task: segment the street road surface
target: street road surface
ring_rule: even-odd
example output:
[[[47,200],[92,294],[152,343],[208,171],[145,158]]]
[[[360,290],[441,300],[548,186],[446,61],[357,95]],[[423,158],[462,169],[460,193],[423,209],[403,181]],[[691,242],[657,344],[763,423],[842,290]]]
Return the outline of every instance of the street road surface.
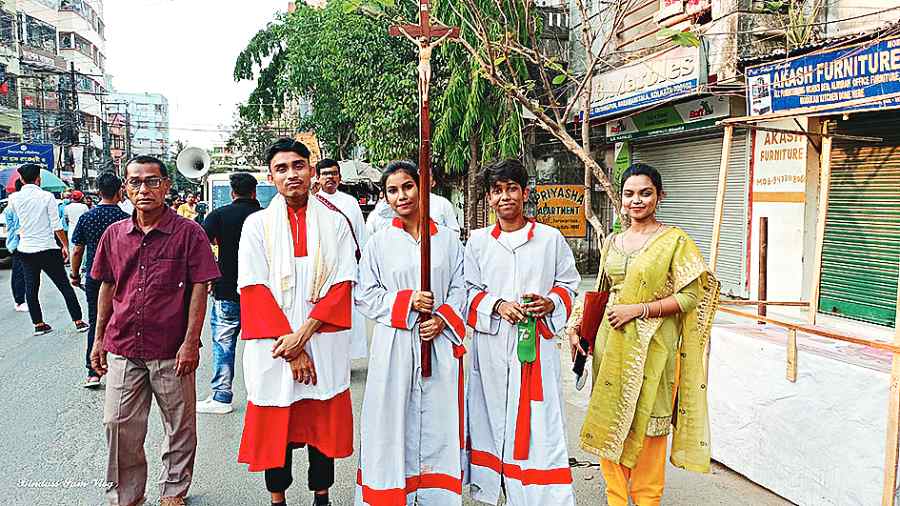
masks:
[[[102,424],[103,390],[88,390],[81,387],[86,374],[84,366],[85,334],[76,333],[68,320],[62,297],[45,277],[40,292],[46,320],[56,329],[52,334],[32,338],[28,313],[15,313],[9,287],[10,270],[0,270],[0,335],[5,337],[0,353],[0,432],[3,436],[0,448],[0,490],[4,491],[0,504],[38,506],[102,505],[107,447]],[[242,348],[239,344],[235,385],[235,412],[226,416],[198,415],[199,444],[192,487],[187,503],[192,506],[267,505],[271,503],[261,473],[252,473],[236,461],[246,400],[240,365]],[[723,467],[715,464],[711,475],[699,475],[669,467],[663,505],[695,505],[762,506],[791,504]],[[587,402],[587,392],[574,392],[570,376],[566,374],[567,410],[567,429],[572,456],[582,462],[594,462],[592,457],[578,449],[578,434]],[[147,495],[148,504],[159,504],[158,490],[155,483],[159,473],[163,433],[158,412],[154,402],[146,445],[150,472]],[[605,505],[602,478],[598,467],[578,467],[573,470],[578,505]],[[336,462],[336,483],[330,492],[334,506],[352,505],[357,462],[356,455]],[[306,451],[296,449],[294,460],[294,484],[287,493],[288,505],[310,505],[311,493],[306,490]],[[197,372],[198,398],[209,396],[211,351],[208,322],[204,331],[201,365]],[[358,444],[358,420],[366,377],[366,361],[356,361],[352,373],[352,392]],[[465,505],[478,504],[466,498]],[[84,293],[79,291],[85,311]]]

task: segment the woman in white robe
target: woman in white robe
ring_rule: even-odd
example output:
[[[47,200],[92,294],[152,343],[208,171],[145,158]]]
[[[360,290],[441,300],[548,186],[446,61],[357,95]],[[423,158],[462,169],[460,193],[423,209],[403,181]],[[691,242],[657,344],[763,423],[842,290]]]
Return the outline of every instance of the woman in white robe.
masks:
[[[462,369],[463,341],[465,328],[461,315],[466,302],[463,272],[463,248],[455,232],[431,222],[431,292],[416,291],[420,285],[420,255],[417,171],[412,162],[394,162],[386,168],[382,181],[388,202],[398,215],[390,226],[376,233],[367,243],[360,265],[360,281],[356,295],[356,305],[364,315],[375,322],[361,420],[360,464],[357,476],[356,505],[399,506],[408,504],[457,506],[461,504],[464,394]],[[430,339],[432,376],[426,378],[421,375],[421,342]]]

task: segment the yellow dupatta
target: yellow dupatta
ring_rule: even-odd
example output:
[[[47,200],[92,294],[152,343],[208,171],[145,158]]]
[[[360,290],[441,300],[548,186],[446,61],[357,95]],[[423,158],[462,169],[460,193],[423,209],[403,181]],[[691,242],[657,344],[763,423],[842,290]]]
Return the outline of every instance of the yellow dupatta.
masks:
[[[697,246],[687,234],[676,227],[671,227],[652,240],[643,251],[629,262],[625,278],[615,304],[645,303],[669,297],[699,279],[701,292],[696,306],[693,310],[663,318],[635,319],[620,330],[611,329],[607,324],[601,327],[601,332],[608,332],[605,340],[598,336],[597,345],[604,342],[599,368],[581,435],[582,446],[588,451],[608,460],[630,467],[635,465],[651,420],[651,410],[657,395],[660,377],[646,377],[648,369],[660,370],[658,365],[672,358],[655,347],[650,351],[650,344],[665,319],[673,318],[680,333],[677,350],[680,360],[680,379],[672,419],[674,430],[670,460],[674,466],[697,472],[708,472],[710,465],[710,441],[706,389],[707,376],[706,349],[719,297],[719,283],[710,272]],[[647,368],[648,361],[654,362],[654,367]]]

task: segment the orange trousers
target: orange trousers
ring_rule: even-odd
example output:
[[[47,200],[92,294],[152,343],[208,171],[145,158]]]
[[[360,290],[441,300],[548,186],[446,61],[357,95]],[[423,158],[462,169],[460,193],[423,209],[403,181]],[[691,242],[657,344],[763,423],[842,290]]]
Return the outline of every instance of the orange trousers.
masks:
[[[668,437],[664,436],[657,437],[646,437],[634,469],[606,460],[601,460],[600,465],[606,484],[607,499],[609,506],[628,506],[628,500],[629,494],[636,506],[658,506],[663,495]]]

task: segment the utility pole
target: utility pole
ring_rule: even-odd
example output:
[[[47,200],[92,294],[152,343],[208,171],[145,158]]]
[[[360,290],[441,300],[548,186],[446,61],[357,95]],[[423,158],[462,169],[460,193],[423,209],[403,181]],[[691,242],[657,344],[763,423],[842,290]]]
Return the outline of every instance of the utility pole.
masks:
[[[71,123],[74,134],[70,142],[69,155],[72,156],[72,148],[81,143],[81,131],[78,110],[78,99],[76,79],[75,68],[74,62],[70,62],[70,91],[71,97],[69,103],[71,110]],[[79,187],[85,178],[87,170],[85,166],[86,153],[84,149],[82,156],[81,178],[79,178]]]

